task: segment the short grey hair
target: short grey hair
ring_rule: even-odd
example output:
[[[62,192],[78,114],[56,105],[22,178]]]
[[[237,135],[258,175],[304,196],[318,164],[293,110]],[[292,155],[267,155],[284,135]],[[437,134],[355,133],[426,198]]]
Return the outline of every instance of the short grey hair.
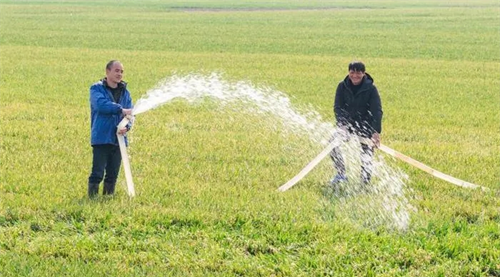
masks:
[[[120,61],[116,60],[111,60],[107,63],[106,68],[106,70],[111,70],[112,66],[116,63],[120,63]]]

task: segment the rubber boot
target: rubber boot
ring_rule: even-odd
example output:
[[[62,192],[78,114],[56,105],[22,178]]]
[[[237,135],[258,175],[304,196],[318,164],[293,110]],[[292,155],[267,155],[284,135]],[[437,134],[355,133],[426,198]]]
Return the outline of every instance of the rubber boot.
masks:
[[[89,181],[88,186],[88,194],[89,198],[93,198],[97,196],[99,188],[99,183],[90,183]]]
[[[115,190],[115,183],[106,183],[105,181],[103,189],[103,195],[113,195]]]

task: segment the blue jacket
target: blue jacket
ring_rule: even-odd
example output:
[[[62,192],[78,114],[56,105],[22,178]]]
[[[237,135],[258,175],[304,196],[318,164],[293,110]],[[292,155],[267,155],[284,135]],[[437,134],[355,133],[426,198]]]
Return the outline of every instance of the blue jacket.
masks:
[[[116,133],[117,133],[117,126],[123,118],[122,109],[129,109],[133,107],[132,101],[130,93],[127,89],[127,84],[123,81],[118,84],[122,89],[122,92],[118,103],[115,103],[111,92],[105,84],[106,80],[104,79],[93,84],[90,88],[91,127],[91,145],[108,144],[118,145]]]

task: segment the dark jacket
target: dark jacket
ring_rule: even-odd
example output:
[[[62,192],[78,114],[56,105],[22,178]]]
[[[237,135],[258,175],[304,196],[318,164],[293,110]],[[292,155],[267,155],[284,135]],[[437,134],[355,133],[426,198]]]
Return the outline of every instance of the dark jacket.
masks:
[[[346,126],[350,132],[360,136],[370,138],[374,132],[382,133],[381,123],[383,112],[382,110],[381,101],[378,91],[374,84],[373,78],[366,72],[360,87],[356,93],[353,93],[352,88],[353,86],[348,75],[343,81],[339,83],[336,92],[334,106],[334,111],[338,126]]]
[[[123,118],[122,109],[128,109],[132,108],[132,101],[130,93],[127,89],[127,84],[123,81],[118,84],[121,89],[121,95],[119,98],[118,103],[115,102],[111,92],[107,87],[105,78],[94,84],[90,88],[91,127],[91,145],[108,144],[118,145],[116,133],[117,133],[117,126]]]

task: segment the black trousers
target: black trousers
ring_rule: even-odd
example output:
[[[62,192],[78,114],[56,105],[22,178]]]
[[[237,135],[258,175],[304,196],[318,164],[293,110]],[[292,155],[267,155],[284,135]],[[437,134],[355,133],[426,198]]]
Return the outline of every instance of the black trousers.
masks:
[[[361,144],[361,152],[360,154],[362,167],[361,168],[361,177],[362,181],[366,183],[370,182],[372,171],[372,160],[374,152],[373,147],[363,143],[359,143]],[[331,157],[334,163],[334,166],[337,171],[337,173],[341,175],[346,176],[346,171],[344,159],[339,147],[335,147],[330,154]]]
[[[93,155],[92,170],[88,180],[89,184],[89,196],[97,194],[98,189],[99,185],[104,178],[104,187],[103,194],[113,194],[119,171],[121,163],[121,154],[119,146],[110,144],[104,144],[102,145],[93,145]]]

